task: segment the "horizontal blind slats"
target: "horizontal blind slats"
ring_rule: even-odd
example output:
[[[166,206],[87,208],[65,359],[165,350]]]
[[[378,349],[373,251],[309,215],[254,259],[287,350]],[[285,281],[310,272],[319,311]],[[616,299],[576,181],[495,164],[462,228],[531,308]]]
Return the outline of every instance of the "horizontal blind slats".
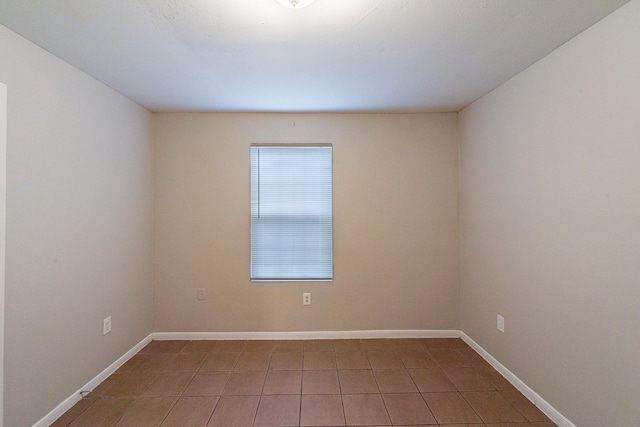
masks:
[[[277,278],[284,280],[331,280],[333,275],[332,244],[332,150],[330,146],[291,147],[273,146],[251,146],[251,279],[256,280],[266,280]]]

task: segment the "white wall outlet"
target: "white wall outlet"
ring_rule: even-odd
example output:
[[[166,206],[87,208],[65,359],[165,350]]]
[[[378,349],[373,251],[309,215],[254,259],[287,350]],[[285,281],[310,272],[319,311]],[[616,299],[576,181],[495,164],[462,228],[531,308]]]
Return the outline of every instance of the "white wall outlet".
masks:
[[[111,332],[111,315],[103,320],[103,335],[105,335]]]
[[[303,293],[303,305],[311,305],[311,293]]]
[[[497,317],[497,328],[500,332],[504,333],[505,332],[504,325],[504,317],[498,314]]]
[[[205,288],[199,288],[198,291],[198,300],[205,300]]]

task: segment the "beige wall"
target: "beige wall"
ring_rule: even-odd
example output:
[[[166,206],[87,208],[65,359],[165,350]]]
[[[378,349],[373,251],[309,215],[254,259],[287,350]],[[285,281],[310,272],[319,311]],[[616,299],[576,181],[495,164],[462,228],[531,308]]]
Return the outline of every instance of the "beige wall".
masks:
[[[151,158],[150,113],[0,25],[0,81],[7,85],[8,107],[6,271],[5,395],[4,426],[31,426],[130,349],[152,331],[151,246]],[[102,336],[102,318],[112,315],[113,330],[108,336]]]
[[[465,109],[460,115],[461,156],[461,329],[578,426],[640,426],[640,412],[636,400],[640,393],[640,143],[640,3],[634,0],[510,81]],[[506,334],[496,331],[496,313],[505,316]]]
[[[458,329],[457,150],[456,114],[411,115],[299,114],[154,114],[155,165],[155,331],[327,331],[395,329]],[[334,281],[330,283],[253,283],[249,281],[250,176],[249,163],[249,143],[299,143],[332,143],[334,147]],[[312,306],[302,307],[302,292],[312,292]],[[197,288],[206,288],[207,300],[197,301]]]
[[[7,100],[6,85],[0,82],[0,427],[3,427],[4,403],[4,393],[3,389],[4,379],[4,339],[5,281],[5,273],[6,269],[5,260],[6,212],[6,143],[7,121]]]

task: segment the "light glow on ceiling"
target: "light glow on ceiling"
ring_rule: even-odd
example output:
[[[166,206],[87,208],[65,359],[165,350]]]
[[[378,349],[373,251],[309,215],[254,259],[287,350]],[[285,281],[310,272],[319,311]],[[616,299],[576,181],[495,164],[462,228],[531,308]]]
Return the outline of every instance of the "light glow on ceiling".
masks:
[[[315,0],[276,0],[278,3],[286,7],[294,9],[300,9],[305,7],[312,3]]]

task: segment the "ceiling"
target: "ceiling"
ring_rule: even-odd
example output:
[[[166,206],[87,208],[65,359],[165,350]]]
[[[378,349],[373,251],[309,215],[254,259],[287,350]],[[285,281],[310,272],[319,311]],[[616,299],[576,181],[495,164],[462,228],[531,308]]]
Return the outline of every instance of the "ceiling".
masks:
[[[317,0],[304,9],[288,9],[271,0],[1,0],[0,23],[152,111],[173,111],[374,112],[424,112],[457,111],[525,69],[629,0]]]

